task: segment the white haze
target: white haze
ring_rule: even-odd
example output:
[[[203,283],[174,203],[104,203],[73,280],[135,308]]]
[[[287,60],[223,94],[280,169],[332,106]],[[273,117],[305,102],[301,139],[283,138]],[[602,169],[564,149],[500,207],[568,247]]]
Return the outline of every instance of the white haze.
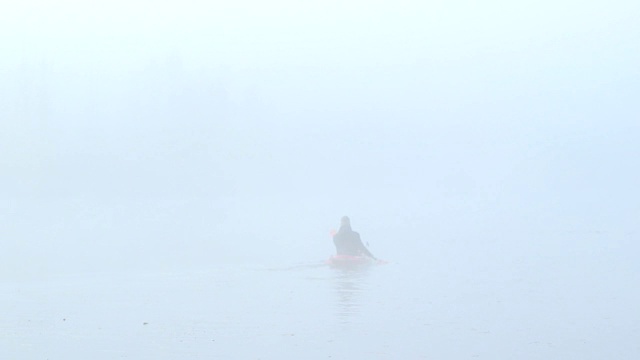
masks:
[[[608,291],[622,288],[627,305],[638,299],[638,239],[640,166],[640,2],[634,1],[275,1],[8,1],[0,12],[0,240],[0,281],[46,278],[52,274],[139,273],[206,271],[216,264],[288,264],[322,260],[334,251],[329,232],[347,214],[375,255],[395,263],[414,262],[440,269],[451,278],[477,272],[500,278],[511,271],[550,279],[560,273],[573,280],[561,286],[567,291],[584,289],[595,274]],[[616,358],[632,358],[637,349]]]
[[[514,231],[506,241],[528,242],[533,234],[574,231],[633,232],[640,215],[636,188],[639,180],[638,62],[638,5],[634,2],[393,2],[143,2],[42,2],[8,3],[2,12],[1,87],[2,234],[8,250],[3,252],[5,269],[52,270],[64,265],[86,269],[119,266],[178,264],[229,257],[306,257],[332,250],[326,234],[342,214],[349,214],[365,237],[396,258],[413,249],[428,253],[431,242],[454,237],[481,247],[486,232]]]

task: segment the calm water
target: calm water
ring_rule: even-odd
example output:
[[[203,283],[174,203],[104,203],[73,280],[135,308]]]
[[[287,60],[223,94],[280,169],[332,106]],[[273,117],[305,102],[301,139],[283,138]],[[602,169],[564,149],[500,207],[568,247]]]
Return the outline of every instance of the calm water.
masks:
[[[350,271],[329,268],[320,261],[292,264],[219,265],[206,270],[163,273],[68,275],[33,280],[7,281],[1,283],[0,358],[7,359],[403,359],[636,359],[640,354],[637,267],[629,267],[628,257],[615,249],[604,255],[562,254],[564,262],[560,267],[554,257],[515,258],[489,262],[467,257],[453,261],[445,256],[407,262],[397,262]]]

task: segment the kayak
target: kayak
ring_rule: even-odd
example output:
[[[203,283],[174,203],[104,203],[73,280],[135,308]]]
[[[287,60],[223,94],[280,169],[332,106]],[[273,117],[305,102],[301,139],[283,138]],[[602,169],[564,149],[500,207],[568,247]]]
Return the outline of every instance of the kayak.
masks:
[[[372,265],[378,262],[375,260],[366,256],[337,255],[333,255],[325,262],[329,265],[333,267],[346,267],[363,266]]]

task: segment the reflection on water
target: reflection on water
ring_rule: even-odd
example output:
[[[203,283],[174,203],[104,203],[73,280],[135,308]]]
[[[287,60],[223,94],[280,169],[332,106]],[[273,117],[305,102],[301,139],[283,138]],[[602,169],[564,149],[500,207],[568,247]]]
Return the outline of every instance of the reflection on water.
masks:
[[[353,268],[338,268],[332,269],[333,273],[333,280],[335,291],[337,295],[337,309],[336,313],[341,323],[347,323],[351,322],[352,318],[358,314],[362,301],[362,297],[367,288],[367,283],[366,279],[369,271],[369,267],[355,267]]]

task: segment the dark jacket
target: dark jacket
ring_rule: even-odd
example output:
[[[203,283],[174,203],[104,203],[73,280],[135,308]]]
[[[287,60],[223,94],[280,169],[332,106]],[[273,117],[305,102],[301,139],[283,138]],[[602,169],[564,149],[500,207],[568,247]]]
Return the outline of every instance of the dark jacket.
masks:
[[[365,255],[374,258],[374,257],[364,245],[361,240],[360,236],[357,232],[353,231],[349,225],[342,225],[337,233],[334,235],[333,240],[336,247],[336,251],[337,255],[345,255],[356,256]]]

